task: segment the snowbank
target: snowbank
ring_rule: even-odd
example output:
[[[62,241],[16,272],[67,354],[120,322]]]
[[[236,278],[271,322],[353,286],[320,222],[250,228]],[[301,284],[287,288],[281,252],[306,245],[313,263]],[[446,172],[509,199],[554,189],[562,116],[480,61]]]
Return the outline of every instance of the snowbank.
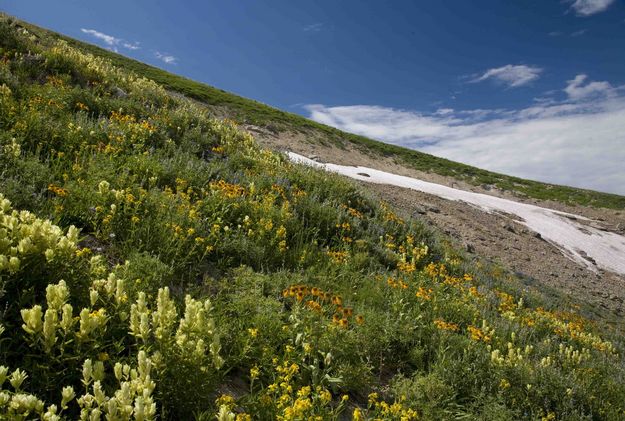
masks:
[[[518,216],[523,224],[557,247],[568,257],[579,264],[593,270],[597,267],[621,274],[625,274],[625,236],[600,230],[580,223],[575,220],[590,221],[584,217],[483,194],[465,191],[425,181],[364,167],[346,166],[328,163],[322,164],[288,151],[288,156],[292,161],[337,173],[359,180],[373,183],[393,185],[432,194],[449,200],[462,201],[488,212],[503,212]],[[595,266],[588,257],[597,262]]]

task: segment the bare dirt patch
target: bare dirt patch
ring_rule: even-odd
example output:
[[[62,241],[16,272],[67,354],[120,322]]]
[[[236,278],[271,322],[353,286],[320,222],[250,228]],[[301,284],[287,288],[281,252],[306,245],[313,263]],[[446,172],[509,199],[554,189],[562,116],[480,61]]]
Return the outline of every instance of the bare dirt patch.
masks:
[[[603,318],[613,320],[623,316],[625,312],[625,279],[619,275],[598,269],[594,272],[574,262],[567,257],[556,247],[515,221],[510,215],[488,213],[473,206],[460,202],[446,200],[428,194],[393,186],[366,184],[378,195],[414,217],[431,223],[453,239],[456,244],[469,252],[500,264],[520,277],[534,280],[537,287],[545,285],[560,291],[572,300],[589,304]]]
[[[619,321],[625,313],[625,277],[598,269],[593,271],[572,261],[557,248],[520,224],[510,215],[488,213],[466,203],[451,201],[428,194],[394,186],[363,183],[380,197],[401,209],[404,213],[429,222],[449,237],[459,246],[476,255],[498,263],[522,278],[531,280],[538,289],[541,285],[556,289],[572,301],[587,304],[596,317],[609,321]],[[579,222],[607,231],[625,234],[625,211],[618,211],[580,206],[572,206],[552,201],[543,201],[525,198],[488,186],[474,186],[452,178],[408,168],[388,157],[377,157],[366,154],[352,145],[341,147],[331,144],[323,144],[303,133],[277,133],[253,126],[246,126],[247,130],[254,135],[261,145],[282,152],[291,151],[321,162],[329,162],[344,165],[363,166],[444,185],[455,188],[499,197],[583,216],[592,220]]]

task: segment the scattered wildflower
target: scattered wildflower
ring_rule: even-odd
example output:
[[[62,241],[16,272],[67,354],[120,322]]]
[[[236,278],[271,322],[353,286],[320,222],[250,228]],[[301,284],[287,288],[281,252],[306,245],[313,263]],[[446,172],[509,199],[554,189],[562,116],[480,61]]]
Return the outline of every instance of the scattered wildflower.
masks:
[[[447,322],[441,319],[438,319],[434,320],[434,323],[437,328],[437,329],[447,331],[456,332],[459,330],[459,326],[455,323]]]
[[[48,191],[50,191],[54,193],[56,195],[60,197],[64,197],[68,195],[68,191],[65,189],[61,187],[57,186],[53,184],[49,184],[48,187]]]

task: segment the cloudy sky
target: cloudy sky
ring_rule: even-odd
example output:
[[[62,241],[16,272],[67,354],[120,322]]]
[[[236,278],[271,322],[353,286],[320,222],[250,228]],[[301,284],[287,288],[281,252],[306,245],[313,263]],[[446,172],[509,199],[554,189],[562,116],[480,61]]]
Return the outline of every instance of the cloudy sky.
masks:
[[[625,194],[625,3],[620,0],[524,0],[505,2],[499,0],[427,2],[397,0],[391,3],[362,0],[322,0],[313,2],[232,0],[225,2],[140,0],[132,1],[85,2],[80,0],[0,0],[0,9],[24,19],[166,69],[348,131],[503,173],[539,180]]]

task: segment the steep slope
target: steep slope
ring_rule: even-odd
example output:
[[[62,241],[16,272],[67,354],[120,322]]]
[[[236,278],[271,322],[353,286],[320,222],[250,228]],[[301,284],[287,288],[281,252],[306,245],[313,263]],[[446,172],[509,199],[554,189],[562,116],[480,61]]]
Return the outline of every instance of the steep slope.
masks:
[[[565,293],[573,295],[578,302],[592,303],[596,313],[603,314],[603,318],[618,320],[623,313],[625,277],[625,237],[617,226],[625,221],[615,224],[605,223],[605,218],[600,221],[534,204],[521,203],[508,199],[460,189],[365,167],[319,163],[288,151],[292,160],[349,176],[368,184],[374,183],[376,191],[392,203],[402,207],[413,214],[428,215],[433,224],[453,235],[472,252],[478,246],[480,255],[496,257],[498,261],[521,277],[531,276],[535,282],[555,287]],[[605,212],[595,210],[594,217]],[[613,216],[617,220],[620,215],[617,210]]]
[[[621,332],[580,316],[576,303],[543,288],[528,290],[514,275],[458,249],[423,220],[405,217],[365,188],[342,177],[289,162],[285,156],[262,148],[236,121],[213,118],[203,105],[167,91],[163,85],[7,17],[0,19],[0,418],[12,419],[262,419],[620,419],[625,413],[625,346]]]
[[[172,94],[194,99],[210,110],[211,114],[236,120],[264,146],[280,152],[295,152],[327,162],[369,167],[461,189],[501,197],[586,217],[598,228],[619,235],[625,234],[625,197],[563,186],[558,186],[502,175],[347,133],[227,92],[167,72],[109,51],[44,30],[22,22],[21,24],[42,40],[64,39],[71,45],[111,61],[160,83]],[[532,231],[511,232],[504,228],[514,222],[504,215],[478,214],[470,221],[459,224],[469,210],[439,199],[431,195],[420,196],[383,187],[375,186],[374,190],[395,205],[401,205],[409,215],[416,213],[423,214],[421,202],[437,202],[445,212],[429,212],[421,216],[444,232],[451,234],[458,246],[468,247],[539,287],[554,287],[564,294],[572,294],[578,302],[588,306],[587,313],[619,323],[625,310],[625,290],[623,277],[609,271],[595,270],[572,264],[554,247],[535,237]],[[415,199],[406,200],[407,195]]]
[[[495,173],[412,150],[384,143],[349,133],[318,123],[295,114],[285,112],[255,101],[168,72],[102,48],[49,31],[24,22],[19,23],[42,40],[53,39],[62,39],[81,50],[109,60],[113,63],[155,81],[169,90],[199,101],[208,106],[214,114],[234,119],[240,123],[249,125],[279,136],[282,140],[288,142],[292,140],[319,146],[333,146],[344,149],[352,148],[375,159],[382,157],[388,158],[407,168],[452,178],[474,186],[489,185],[521,196],[544,200],[554,200],[562,203],[588,205],[616,209],[625,209],[625,197],[618,195],[543,183]]]

